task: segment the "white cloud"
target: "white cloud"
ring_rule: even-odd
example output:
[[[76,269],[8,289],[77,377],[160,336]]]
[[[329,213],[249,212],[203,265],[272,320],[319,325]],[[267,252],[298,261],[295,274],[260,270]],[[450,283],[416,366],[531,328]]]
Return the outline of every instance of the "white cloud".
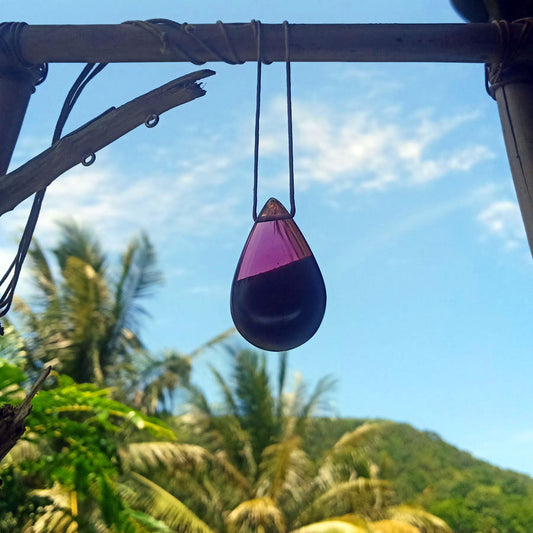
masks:
[[[422,110],[406,116],[400,115],[397,108],[381,108],[377,106],[371,111],[351,110],[348,104],[344,112],[315,102],[294,102],[293,107],[294,121],[295,163],[299,187],[308,187],[314,184],[326,185],[336,192],[348,190],[359,192],[371,190],[386,191],[392,187],[420,185],[454,173],[467,171],[483,161],[495,157],[485,145],[472,142],[465,144],[459,140],[445,146],[441,142],[445,137],[465,124],[479,119],[478,113],[469,113],[443,118],[434,118],[430,112]],[[284,127],[285,101],[279,97],[266,110],[260,148],[267,146],[266,156],[287,155]]]
[[[501,241],[505,250],[512,250],[524,246],[527,242],[523,223],[518,205],[515,201],[505,200],[494,200],[478,214],[477,219],[482,228],[484,237],[496,238]]]
[[[129,175],[111,161],[111,149],[99,153],[95,164],[89,168],[78,166],[54,181],[47,193],[36,234],[46,247],[55,239],[56,221],[70,217],[92,226],[103,238],[105,247],[117,250],[123,248],[125,240],[141,228],[146,229],[157,243],[170,239],[207,237],[220,234],[224,227],[231,228],[236,225],[250,195],[253,137],[248,130],[244,135],[227,135],[217,134],[192,136],[184,146],[184,139],[157,146],[139,145],[143,163]],[[457,172],[465,172],[493,155],[481,144],[438,143],[458,128],[479,118],[474,112],[436,119],[427,109],[411,112],[406,117],[399,107],[374,107],[362,111],[354,108],[355,102],[347,102],[344,112],[321,103],[295,101],[294,106],[296,185],[300,190],[309,187],[326,188],[332,198],[339,192],[388,191],[395,187],[416,187]],[[261,127],[261,157],[270,164],[262,179],[264,184],[286,187],[287,143],[285,125],[285,99],[280,97],[265,106]],[[3,230],[16,235],[14,228],[24,227],[29,207],[28,202],[2,218]],[[43,140],[22,137],[21,145],[34,150]],[[485,224],[489,215],[480,215],[480,221]],[[10,246],[1,253],[12,256]],[[277,175],[274,169],[284,167]],[[228,131],[241,131],[237,126]],[[146,166],[152,169],[146,174]]]
[[[95,164],[89,168],[77,166],[53,182],[47,191],[36,232],[40,240],[50,244],[56,231],[56,221],[70,217],[92,226],[102,236],[106,246],[116,249],[123,249],[124,240],[140,229],[147,229],[155,241],[167,238],[194,237],[203,236],[219,231],[221,225],[233,225],[235,221],[235,207],[240,200],[238,196],[232,195],[233,187],[221,188],[223,184],[231,179],[235,159],[221,147],[221,150],[200,150],[163,171],[154,163],[152,173],[146,175],[145,167],[137,169],[129,176],[110,161],[109,152],[98,154]],[[15,228],[22,228],[25,224],[30,204],[30,199],[3,218],[3,230],[16,234]],[[157,153],[157,158],[164,155]]]

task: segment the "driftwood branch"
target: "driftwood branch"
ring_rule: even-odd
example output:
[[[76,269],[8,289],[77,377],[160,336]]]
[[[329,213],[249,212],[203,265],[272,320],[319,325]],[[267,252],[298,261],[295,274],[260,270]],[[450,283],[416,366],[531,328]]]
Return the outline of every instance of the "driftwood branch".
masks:
[[[215,74],[212,70],[202,70],[176,79],[117,108],[112,108],[102,115],[61,139],[51,147],[12,172],[0,178],[0,215],[11,210],[28,197],[47,186],[56,178],[88,157],[141,124],[149,123],[150,117],[154,118],[166,111],[202,96],[206,93],[196,81]]]
[[[0,461],[2,461],[7,454],[22,436],[25,431],[25,420],[31,410],[31,401],[37,393],[42,387],[52,368],[47,366],[43,371],[21,404],[15,407],[9,404],[6,404],[0,407]]]
[[[21,49],[24,59],[33,63],[60,62],[190,62],[191,57],[205,62],[234,60],[232,49],[239,61],[257,61],[256,39],[251,23],[229,23],[222,26],[215,24],[200,24],[164,27],[165,38],[135,24],[105,25],[27,25],[21,33]],[[493,24],[290,24],[290,57],[293,62],[444,62],[489,63],[498,61],[501,55],[501,43],[497,27]],[[263,24],[261,29],[262,53],[266,61],[285,61],[285,44],[283,24]],[[533,43],[530,39],[515,59],[520,61],[533,58]],[[511,24],[511,39],[518,41],[523,27],[521,23]],[[0,57],[0,68],[7,59]]]

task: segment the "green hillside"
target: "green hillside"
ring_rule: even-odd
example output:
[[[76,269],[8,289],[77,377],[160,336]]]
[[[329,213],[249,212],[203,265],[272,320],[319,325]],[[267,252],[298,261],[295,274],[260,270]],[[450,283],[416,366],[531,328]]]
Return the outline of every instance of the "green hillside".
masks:
[[[388,423],[369,453],[380,468],[381,477],[393,480],[396,492],[400,500],[420,503],[428,510],[444,519],[453,529],[455,533],[533,533],[533,479],[525,475],[496,467],[452,446],[444,441],[435,433],[417,430],[408,424]],[[364,422],[362,419],[316,419],[306,443],[307,451],[316,458],[341,436]]]

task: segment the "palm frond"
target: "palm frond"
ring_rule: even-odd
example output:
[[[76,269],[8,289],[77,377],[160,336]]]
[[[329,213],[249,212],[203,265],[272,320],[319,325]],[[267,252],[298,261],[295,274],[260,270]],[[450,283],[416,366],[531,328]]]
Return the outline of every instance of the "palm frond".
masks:
[[[123,468],[127,470],[132,470],[145,473],[159,469],[168,472],[187,472],[197,475],[207,471],[211,473],[216,472],[230,482],[246,491],[250,491],[250,485],[248,481],[242,474],[227,458],[225,454],[220,452],[213,454],[201,446],[171,442],[141,442],[129,444],[119,449],[119,454]]]
[[[67,302],[74,328],[74,335],[78,342],[90,336],[92,332],[96,331],[100,334],[104,333],[104,324],[99,313],[109,305],[109,294],[107,284],[101,274],[88,263],[77,257],[71,256],[66,259],[64,270],[65,285],[68,291]]]
[[[37,517],[36,521],[31,521],[26,524],[23,529],[23,533],[48,533],[52,532],[57,533],[78,533],[78,524],[74,517],[65,510],[56,508],[52,506],[45,507],[44,512]]]
[[[292,501],[300,502],[302,491],[306,491],[311,480],[312,464],[301,448],[301,438],[294,437],[268,447],[264,450],[262,462],[260,466],[261,474],[258,483],[258,495],[268,495],[273,501],[277,501],[283,492],[289,495]]]
[[[233,480],[233,482],[247,493],[251,491],[252,487],[249,481],[238,468],[236,468],[232,462],[228,460],[227,454],[221,451],[217,451],[213,456],[216,457],[218,464],[229,479]]]
[[[22,366],[35,371],[40,369],[41,363],[51,361],[61,354],[62,359],[66,359],[65,352],[73,343],[65,335],[66,321],[62,320],[58,305],[52,304],[42,313],[35,313],[26,302],[19,297],[15,295],[13,302],[13,308],[19,320],[19,328],[17,329],[8,321],[6,321],[6,331],[13,346],[16,350],[16,360],[22,361]]]
[[[325,487],[330,486],[337,482],[341,482],[350,480],[361,477],[366,478],[374,478],[372,465],[365,451],[360,448],[346,447],[342,447],[336,450],[332,449],[324,458],[319,470],[316,480],[317,484]]]
[[[369,525],[363,518],[353,514],[348,514],[342,516],[334,517],[307,525],[292,531],[289,533],[375,533],[373,529],[370,529]]]
[[[38,445],[27,440],[21,439],[17,443],[10,451],[0,464],[0,470],[4,469],[13,465],[18,465],[25,461],[35,461],[40,457],[41,453]]]
[[[43,513],[39,514],[35,522],[31,524],[31,528],[27,523],[25,530],[37,533],[46,533],[52,531],[59,533],[78,533],[78,523],[76,519],[76,507],[72,509],[72,493],[56,482],[51,488],[31,491],[31,495],[47,498],[51,500],[51,504],[44,507]]]
[[[335,444],[332,450],[336,451],[342,448],[351,447],[357,447],[367,443],[371,439],[386,426],[387,422],[366,422],[358,426],[354,431],[344,434]]]
[[[132,471],[131,478],[135,483],[135,488],[129,485],[124,484],[119,487],[119,491],[124,499],[129,505],[149,511],[150,515],[157,519],[161,520],[170,527],[181,533],[213,533],[212,529],[196,515],[177,498],[155,483],[141,475]]]
[[[33,281],[41,294],[45,304],[49,304],[53,302],[57,299],[57,287],[50,267],[43,250],[38,241],[34,239],[28,253],[28,257],[30,261],[31,271],[33,275]]]
[[[234,328],[229,328],[201,345],[190,353],[189,355],[191,358],[195,358],[207,349],[220,344],[227,339],[235,334],[237,330],[233,327]]]
[[[189,399],[187,412],[193,410],[196,415],[202,415],[206,417],[212,416],[211,408],[206,396],[201,389],[196,386],[191,384],[188,388],[189,394]]]
[[[131,443],[119,449],[119,454],[123,467],[128,470],[132,470],[143,472],[161,468],[171,471],[175,469],[184,470],[204,470],[206,466],[213,456],[203,447],[190,444],[182,444],[171,442],[139,442],[137,443]]]
[[[323,493],[319,492],[316,498],[306,507],[301,512],[296,521],[297,524],[305,524],[310,522],[324,519],[328,516],[357,512],[361,514],[366,514],[373,510],[376,499],[376,489],[388,488],[391,484],[382,480],[372,480],[364,478],[359,478],[354,480],[341,483],[336,483]]]
[[[303,411],[300,415],[301,418],[306,419],[315,414],[317,410],[321,407],[321,402],[323,401],[326,394],[332,391],[338,381],[330,375],[321,378],[318,382],[311,396],[303,409]]]
[[[418,528],[423,533],[453,533],[451,529],[444,520],[418,507],[407,505],[399,505],[388,509],[388,515],[391,519],[408,523]]]
[[[175,530],[171,529],[163,522],[154,518],[148,514],[141,511],[130,509],[124,511],[122,518],[124,523],[122,524],[126,533],[174,533]]]
[[[100,243],[88,229],[81,226],[71,219],[59,222],[58,224],[60,231],[60,241],[53,251],[62,271],[65,267],[69,257],[75,257],[90,265],[96,272],[102,275],[105,270],[105,257],[102,251]]]
[[[114,335],[118,335],[123,328],[127,328],[133,331],[137,328],[137,319],[139,314],[146,314],[145,309],[139,304],[140,300],[151,294],[155,286],[162,282],[162,272],[156,267],[157,259],[153,245],[145,233],[141,233],[138,237],[131,241],[122,257],[121,266],[121,273],[115,289],[115,308],[113,312],[116,326]]]
[[[373,533],[421,533],[420,529],[408,523],[396,520],[383,520],[372,522]]]
[[[257,498],[243,502],[233,510],[228,516],[226,521],[228,533],[246,533],[262,531],[272,533],[284,533],[286,529],[283,513],[281,511],[270,498]]]
[[[219,386],[222,392],[225,402],[225,408],[228,414],[230,414],[237,417],[239,413],[237,405],[234,398],[230,387],[219,372],[211,365],[208,365]]]
[[[307,430],[310,419],[321,410],[325,410],[324,400],[326,395],[334,388],[337,381],[330,376],[326,376],[320,379],[310,396],[307,399],[307,387],[300,374],[296,374],[295,383],[293,392],[287,395],[285,401],[285,428],[284,432],[286,437],[294,435],[304,436]]]
[[[234,356],[234,371],[235,391],[240,418],[243,427],[250,435],[254,457],[259,464],[262,451],[276,440],[280,431],[274,411],[274,402],[270,386],[268,373],[266,367],[266,357],[264,353],[259,354],[250,350],[238,350]]]

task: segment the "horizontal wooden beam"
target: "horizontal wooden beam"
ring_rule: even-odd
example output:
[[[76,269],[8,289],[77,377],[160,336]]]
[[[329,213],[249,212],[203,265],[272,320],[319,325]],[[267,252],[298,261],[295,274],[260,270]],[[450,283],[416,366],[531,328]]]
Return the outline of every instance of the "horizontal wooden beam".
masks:
[[[202,96],[206,93],[196,81],[215,74],[212,70],[202,70],[178,78],[117,108],[112,108],[100,116],[62,138],[48,149],[10,173],[0,177],[0,216],[9,211],[36,192],[48,186],[52,181],[71,168],[88,159],[93,160],[96,152],[140,125],[145,124],[150,127],[157,123],[159,115],[168,110]]]
[[[116,25],[26,25],[21,34],[21,49],[24,59],[32,63],[63,62],[189,62],[191,57],[203,62],[214,62],[226,60],[255,61],[257,57],[256,37],[251,23],[164,25],[148,26],[144,23],[133,22]],[[493,24],[290,24],[290,59],[295,62],[443,62],[484,63],[497,62],[501,52],[499,29]],[[268,61],[285,61],[284,29],[282,24],[261,24],[263,58]],[[519,60],[533,60],[533,41],[530,41],[514,59]],[[512,23],[511,38],[518,40],[522,27],[522,23]],[[7,60],[0,58],[0,67]]]

